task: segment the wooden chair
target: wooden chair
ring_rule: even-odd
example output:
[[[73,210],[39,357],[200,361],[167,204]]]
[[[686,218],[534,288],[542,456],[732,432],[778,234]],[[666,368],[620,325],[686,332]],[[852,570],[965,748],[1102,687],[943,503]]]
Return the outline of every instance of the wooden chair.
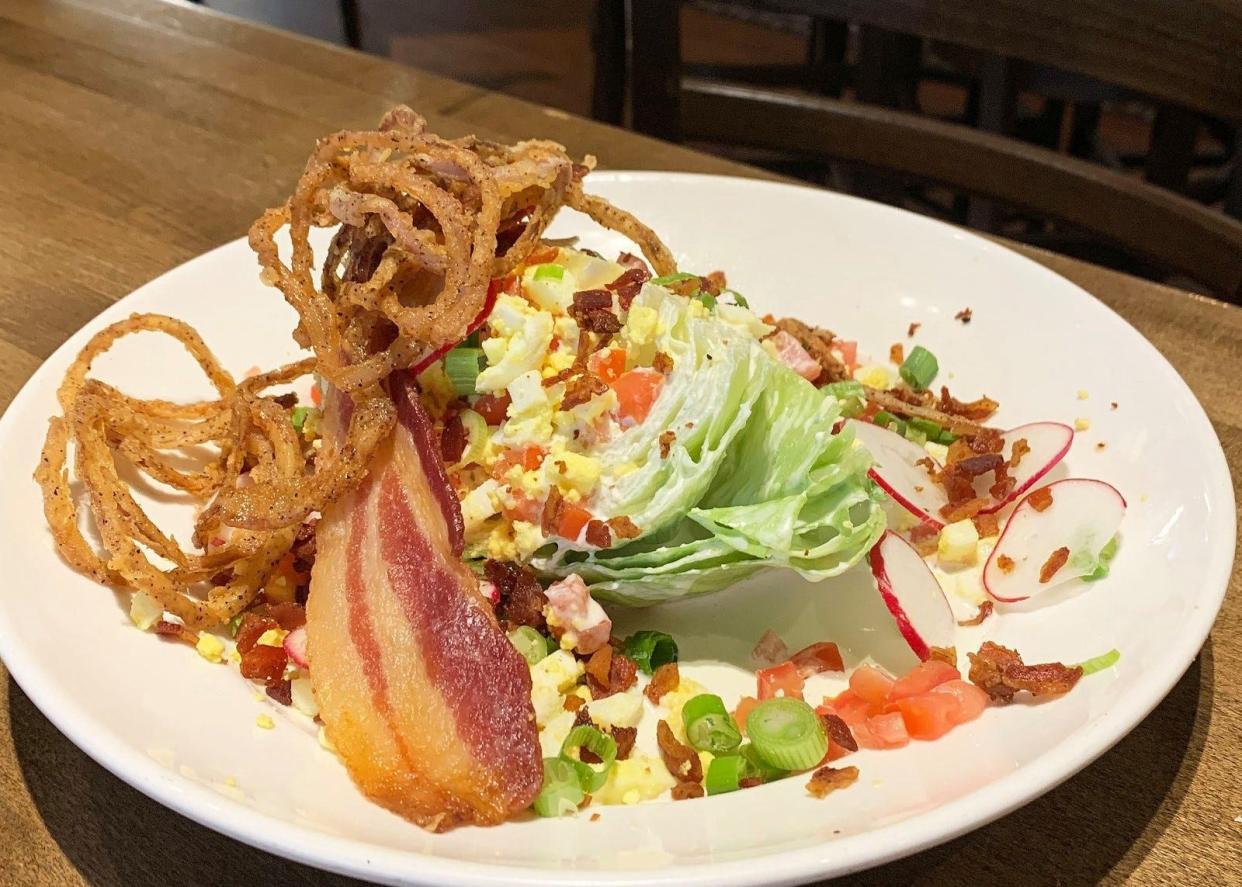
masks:
[[[781,151],[895,171],[1007,204],[1084,230],[1161,269],[1188,276],[1226,298],[1242,301],[1242,224],[1178,195],[1126,175],[996,134],[924,118],[895,109],[685,77],[680,64],[678,3],[673,0],[629,0],[627,63],[634,128],[657,136]],[[1137,0],[1068,4],[1015,0],[1004,4],[963,0],[753,0],[756,7],[849,20],[915,38],[941,40],[990,52],[996,60],[981,113],[1001,121],[1011,59],[1062,68],[1155,96],[1181,117],[1182,133],[1198,111],[1238,123],[1242,118],[1242,3],[1232,0],[1185,4],[1177,0]]]

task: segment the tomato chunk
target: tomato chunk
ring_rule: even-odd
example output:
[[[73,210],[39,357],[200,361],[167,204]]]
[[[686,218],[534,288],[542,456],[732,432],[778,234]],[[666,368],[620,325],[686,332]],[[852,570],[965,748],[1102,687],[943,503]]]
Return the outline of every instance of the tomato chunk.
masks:
[[[920,663],[896,681],[889,693],[890,701],[927,692],[938,685],[954,680],[960,680],[961,676],[957,669],[940,660],[930,659]]]
[[[733,717],[740,730],[745,734],[747,717],[759,701],[756,697],[744,696],[739,701],[733,712]]]
[[[610,348],[593,353],[588,360],[588,369],[603,381],[610,385],[625,373],[626,355],[625,350],[618,348]]]
[[[946,682],[933,688],[932,693],[952,696],[957,701],[958,707],[954,716],[956,724],[966,723],[978,717],[986,708],[989,702],[988,694],[979,687],[967,681],[958,679]]]
[[[810,645],[794,654],[789,660],[798,668],[799,673],[806,677],[826,671],[844,671],[844,665],[837,644],[829,642],[818,642]]]
[[[862,723],[871,715],[879,712],[879,707],[873,705],[852,690],[847,689],[831,700],[826,699],[824,705],[817,709],[820,713],[831,712],[836,714],[851,727]]]
[[[888,696],[895,683],[894,679],[876,667],[865,665],[856,668],[849,678],[849,686],[851,690],[870,704],[878,707],[888,701]]]
[[[902,714],[898,712],[889,712],[876,715],[868,718],[865,725],[867,729],[861,732],[868,734],[868,740],[875,743],[865,747],[878,748],[897,748],[908,744],[910,736]],[[859,730],[853,730],[856,740],[863,746],[863,740]]]
[[[563,507],[557,535],[569,540],[576,540],[584,526],[589,522],[591,515],[587,510],[575,505],[566,503]]]
[[[933,740],[945,735],[957,722],[959,703],[951,693],[927,693],[905,697],[895,700],[890,707],[895,707],[905,725],[906,730],[911,737],[924,740]]]
[[[612,386],[618,398],[618,415],[623,420],[628,419],[637,424],[644,421],[658,397],[664,384],[664,376],[656,370],[640,368],[621,374],[615,381]]]
[[[789,698],[803,699],[804,679],[792,662],[787,661],[776,666],[758,671],[757,676],[758,699],[763,700],[774,698],[779,694]]]

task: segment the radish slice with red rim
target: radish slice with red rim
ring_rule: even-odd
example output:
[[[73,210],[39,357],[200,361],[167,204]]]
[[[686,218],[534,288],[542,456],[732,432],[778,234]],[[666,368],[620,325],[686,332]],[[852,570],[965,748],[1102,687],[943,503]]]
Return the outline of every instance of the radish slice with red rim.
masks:
[[[307,633],[304,626],[300,626],[289,632],[284,639],[283,646],[285,653],[294,664],[301,668],[309,668],[309,662],[307,654]]]
[[[869,553],[869,560],[878,591],[910,649],[923,661],[931,656],[931,647],[951,647],[955,645],[956,622],[953,612],[938,582],[926,563],[909,542],[891,531],[887,531]]]
[[[993,501],[981,510],[985,513],[996,512],[1028,491],[1066,456],[1073,444],[1074,432],[1070,426],[1055,422],[1036,422],[1017,427],[1002,434],[1003,445],[1002,454],[1008,462],[1011,458],[1014,444],[1020,440],[1025,440],[1029,450],[1022,456],[1016,469],[1011,470],[1010,474],[1015,480],[1015,485],[1009,494],[1002,499]],[[993,476],[990,472],[984,476],[988,481],[979,480],[976,485],[982,497],[990,498],[986,488],[992,484]]]
[[[874,463],[868,474],[902,508],[938,529],[945,525],[939,510],[947,504],[947,497],[942,487],[934,481],[928,469],[928,463],[937,470],[941,467],[922,447],[891,430],[866,422],[850,419],[844,425],[853,431],[855,438],[871,453]]]
[[[986,590],[996,600],[1009,603],[1022,601],[1037,593],[1072,579],[1088,575],[1098,567],[1100,553],[1117,532],[1126,511],[1126,501],[1114,486],[1099,480],[1074,478],[1051,483],[1027,495],[1014,510],[984,568],[983,579]],[[1041,571],[1061,560],[1065,562],[1041,582]],[[1052,502],[1039,509],[1049,495]],[[1062,549],[1067,550],[1063,557],[1056,554]]]

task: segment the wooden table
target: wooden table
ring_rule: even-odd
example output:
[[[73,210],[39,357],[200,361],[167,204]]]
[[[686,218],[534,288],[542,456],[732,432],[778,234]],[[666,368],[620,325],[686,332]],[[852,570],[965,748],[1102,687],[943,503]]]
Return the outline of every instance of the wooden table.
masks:
[[[6,405],[42,360],[70,334],[114,300],[177,264],[243,233],[258,211],[286,195],[315,137],[340,127],[368,125],[396,101],[423,111],[436,131],[450,136],[471,132],[511,139],[537,134],[563,142],[573,154],[596,153],[604,166],[718,172],[760,177],[765,173],[388,63],[158,0],[0,0],[0,257],[0,408]],[[1036,883],[1238,883],[1242,876],[1242,785],[1237,764],[1242,732],[1242,600],[1236,571],[1224,609],[1200,656],[1164,702],[1126,739],[1083,773],[1018,812],[958,840],[858,877],[860,883],[982,884],[1009,881]],[[249,883],[347,883],[235,843],[160,807],[103,770],[58,733],[0,668],[0,832],[0,883],[126,885]],[[1207,407],[1238,479],[1242,479],[1242,404],[1234,381],[1242,360],[1242,310],[1051,254],[1019,248],[1116,308],[1167,355]]]

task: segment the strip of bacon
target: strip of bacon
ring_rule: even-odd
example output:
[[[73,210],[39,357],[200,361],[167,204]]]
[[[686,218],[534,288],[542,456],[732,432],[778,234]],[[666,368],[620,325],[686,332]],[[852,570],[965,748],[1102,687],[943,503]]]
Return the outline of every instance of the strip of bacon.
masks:
[[[462,534],[460,512],[439,459],[430,421],[419,403],[411,376],[396,373],[390,381],[400,420],[392,436],[376,456],[364,484],[326,510],[317,530],[317,552],[307,609],[308,652],[314,689],[328,736],[359,788],[373,801],[436,832],[464,823],[495,824],[529,805],[541,786],[542,770],[528,666],[503,634],[472,573],[460,560]],[[327,398],[329,411],[340,398]]]

